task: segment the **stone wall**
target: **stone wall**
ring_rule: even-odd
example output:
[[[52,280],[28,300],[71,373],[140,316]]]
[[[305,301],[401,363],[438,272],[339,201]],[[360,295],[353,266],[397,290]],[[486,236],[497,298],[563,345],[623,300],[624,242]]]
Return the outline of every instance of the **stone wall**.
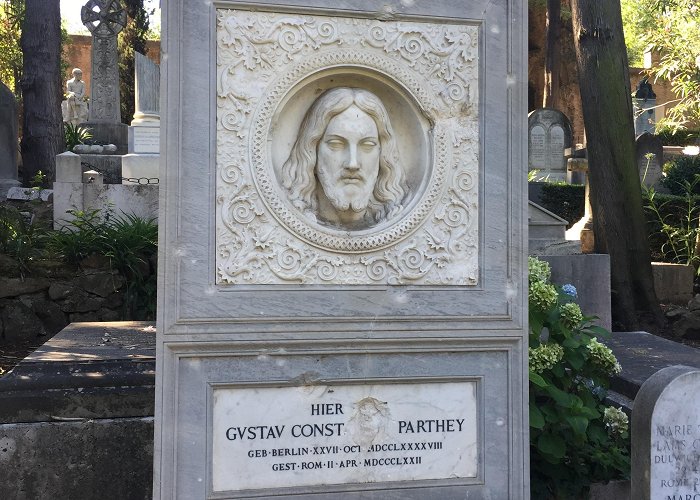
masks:
[[[71,322],[100,321],[114,321],[122,319],[122,308],[124,300],[126,282],[124,278],[104,265],[105,261],[85,262],[81,269],[55,261],[39,261],[32,264],[31,274],[21,277],[16,261],[0,253],[0,342],[9,343],[35,339],[39,336],[52,336]]]

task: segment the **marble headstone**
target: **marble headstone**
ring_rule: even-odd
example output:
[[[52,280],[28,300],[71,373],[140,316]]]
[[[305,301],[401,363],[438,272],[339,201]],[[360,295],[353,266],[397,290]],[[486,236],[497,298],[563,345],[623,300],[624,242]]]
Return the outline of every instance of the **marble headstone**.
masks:
[[[692,499],[700,497],[700,413],[698,403],[700,399],[700,369],[679,365],[665,368],[657,372],[642,385],[635,399],[632,420],[632,443],[631,498],[642,500],[671,499]]]
[[[552,180],[564,180],[566,176],[566,149],[572,148],[572,129],[570,120],[561,112],[555,109],[543,108],[531,112],[528,116],[528,170],[538,170],[538,177],[548,177]]]
[[[647,132],[645,132],[636,138],[636,160],[640,178],[640,182],[643,182],[647,186],[654,186],[661,180],[662,176],[663,144],[660,138]]]
[[[9,188],[20,185],[17,179],[17,152],[18,146],[17,113],[17,105],[14,93],[0,81],[0,197],[4,198]]]
[[[161,182],[154,498],[245,498],[258,497],[403,499],[526,498],[529,490],[527,464],[527,285],[525,172],[515,166],[525,163],[526,46],[527,3],[523,0],[345,2],[337,13],[325,0],[207,2],[186,0],[163,3]]]

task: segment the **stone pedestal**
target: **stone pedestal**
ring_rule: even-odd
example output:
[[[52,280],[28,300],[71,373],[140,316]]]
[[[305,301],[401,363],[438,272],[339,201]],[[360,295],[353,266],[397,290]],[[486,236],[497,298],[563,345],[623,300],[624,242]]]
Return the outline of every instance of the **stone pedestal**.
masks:
[[[581,252],[585,254],[593,253],[595,248],[595,239],[593,225],[592,209],[590,202],[590,186],[588,178],[588,160],[584,158],[572,158],[568,160],[567,169],[572,172],[579,172],[585,174],[585,209],[584,216],[566,232],[566,238],[570,240],[580,240],[581,244]]]

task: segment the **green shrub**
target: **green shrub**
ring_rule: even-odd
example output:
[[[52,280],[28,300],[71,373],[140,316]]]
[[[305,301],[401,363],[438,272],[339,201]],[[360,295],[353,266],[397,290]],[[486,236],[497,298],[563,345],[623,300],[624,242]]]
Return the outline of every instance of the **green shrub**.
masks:
[[[592,325],[591,318],[584,317],[575,301],[576,291],[572,285],[557,287],[550,282],[550,269],[547,263],[531,257],[529,263],[529,328],[530,431],[531,497],[539,499],[569,499],[582,498],[591,483],[627,477],[629,473],[628,419],[620,410],[605,405],[604,401],[611,376],[619,372],[620,367],[611,350],[599,342],[596,337],[610,335],[606,330]]]
[[[79,144],[83,144],[93,138],[90,128],[69,123],[64,123],[64,137],[66,145],[66,150],[72,152],[74,147]]]
[[[585,212],[585,186],[572,184],[558,183],[544,183],[542,187],[540,198],[540,202],[541,206],[568,221],[567,229],[571,227],[582,218]]]
[[[31,260],[37,257],[40,253],[43,246],[45,235],[45,231],[35,225],[26,217],[16,209],[10,206],[0,205],[0,252],[7,254],[15,258],[18,262],[22,274],[28,273],[28,266]]]
[[[700,183],[700,175],[691,182],[684,181],[682,187],[684,192],[683,196],[661,194],[656,192],[653,188],[643,188],[643,199],[652,259],[658,261],[693,265],[697,271],[700,264],[700,256],[697,252],[696,242],[700,231],[700,197],[695,194]]]
[[[68,211],[75,218],[63,224],[62,229],[51,234],[47,246],[50,250],[60,254],[69,262],[78,264],[84,259],[92,255],[100,255],[108,258],[111,266],[126,278],[127,284],[124,316],[133,319],[155,319],[156,272],[154,268],[157,251],[157,224],[155,219],[145,219],[132,214],[115,215],[109,210],[104,215],[98,210],[91,211]]]
[[[661,139],[663,146],[684,146],[692,144],[700,137],[700,130],[694,129],[675,129],[671,127],[665,127],[656,129],[656,135]]]
[[[700,194],[700,183],[694,183],[696,175],[700,175],[700,156],[681,155],[663,165],[663,170],[665,177],[661,180],[661,185],[668,189],[674,195],[685,196],[686,183],[693,183],[693,194]]]

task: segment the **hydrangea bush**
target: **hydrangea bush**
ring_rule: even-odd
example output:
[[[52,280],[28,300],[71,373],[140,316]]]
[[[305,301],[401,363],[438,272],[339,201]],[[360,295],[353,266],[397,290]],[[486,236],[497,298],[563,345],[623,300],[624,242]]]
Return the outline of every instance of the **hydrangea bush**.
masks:
[[[610,335],[607,331],[592,324],[593,318],[584,316],[576,303],[577,291],[573,285],[556,286],[550,282],[551,273],[548,263],[535,258],[529,258],[529,357],[530,403],[531,481],[533,499],[582,499],[591,483],[627,477],[629,473],[629,440],[627,415],[619,409],[604,405],[610,377],[620,372],[621,368],[612,351],[596,338]]]

